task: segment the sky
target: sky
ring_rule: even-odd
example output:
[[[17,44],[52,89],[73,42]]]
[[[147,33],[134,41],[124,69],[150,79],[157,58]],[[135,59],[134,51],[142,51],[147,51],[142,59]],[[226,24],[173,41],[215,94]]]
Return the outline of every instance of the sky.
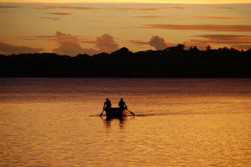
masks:
[[[134,52],[148,50],[159,50],[179,44],[185,44],[186,48],[197,46],[201,51],[209,45],[213,48],[226,47],[246,50],[251,48],[251,0],[199,0],[178,0],[174,1],[170,0],[160,0],[156,1],[148,0],[135,1],[129,0],[111,0],[107,1],[103,0],[94,0],[90,1],[78,0],[21,0],[0,0],[0,54],[38,53],[47,52],[73,56],[80,54],[87,54],[91,55],[106,52],[110,53],[123,47],[127,47],[130,51]]]

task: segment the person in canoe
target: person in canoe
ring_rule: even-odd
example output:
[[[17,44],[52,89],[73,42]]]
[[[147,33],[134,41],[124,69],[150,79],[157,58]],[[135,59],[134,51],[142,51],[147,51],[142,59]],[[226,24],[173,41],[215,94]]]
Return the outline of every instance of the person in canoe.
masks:
[[[128,108],[123,99],[124,98],[121,98],[118,105],[119,105],[120,109],[125,110],[123,109],[127,109],[127,111],[129,111],[134,117],[135,115],[132,111],[128,110]]]
[[[104,109],[107,108],[111,108],[111,102],[107,97],[105,102],[104,103],[103,109],[104,107]]]
[[[104,109],[109,109],[107,110],[111,109],[111,102],[108,97],[107,99],[106,97],[106,101],[104,103],[103,110],[100,115],[101,118],[103,114],[103,112],[106,110]]]
[[[115,108],[117,107],[113,108],[111,106],[111,102],[107,97],[105,104],[104,102],[103,110],[100,115],[101,118],[102,116],[104,111],[106,111],[107,118],[117,118],[125,116],[123,114],[123,112],[126,108],[132,115],[136,116],[135,115],[131,110],[130,112],[127,108],[127,106],[123,100],[123,98],[121,98],[121,101],[120,99],[118,106],[119,104],[119,108]]]
[[[123,98],[121,98],[119,102],[119,104],[118,104],[121,109],[126,109],[127,107],[124,101],[123,102]]]

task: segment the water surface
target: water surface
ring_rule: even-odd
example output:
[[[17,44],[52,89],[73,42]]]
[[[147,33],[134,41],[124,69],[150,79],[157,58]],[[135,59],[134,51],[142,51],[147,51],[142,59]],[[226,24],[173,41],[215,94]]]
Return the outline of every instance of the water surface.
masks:
[[[1,78],[0,84],[0,166],[137,166],[248,166],[251,160],[251,79],[245,79],[63,79],[59,79]],[[123,121],[117,120],[107,121],[97,116],[102,112],[103,103],[107,97],[111,99],[113,106],[117,106],[119,100],[122,96],[129,107],[138,117],[129,117]]]

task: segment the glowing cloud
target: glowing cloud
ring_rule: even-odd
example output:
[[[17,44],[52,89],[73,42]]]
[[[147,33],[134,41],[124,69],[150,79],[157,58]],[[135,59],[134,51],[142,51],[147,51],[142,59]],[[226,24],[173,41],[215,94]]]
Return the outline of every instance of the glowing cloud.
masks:
[[[115,42],[113,37],[107,34],[102,35],[101,37],[97,37],[96,42],[95,40],[96,44],[96,47],[100,49],[103,52],[111,53],[112,52],[119,49],[119,44],[118,44]]]
[[[153,36],[149,42],[149,45],[153,47],[157,50],[162,50],[167,48],[167,43],[164,39],[159,37],[160,36]]]
[[[91,54],[91,55],[97,53],[97,51],[96,50],[91,48],[91,49],[82,48],[82,46],[80,44],[79,40],[77,36],[71,36],[73,35],[63,33],[59,31],[57,31],[55,35],[57,37],[56,41],[59,45],[59,47],[54,49],[52,49],[52,52],[62,55],[69,55],[73,56],[84,53]]]
[[[105,52],[109,53],[119,49],[119,45],[115,42],[113,37],[107,34],[102,35],[101,37],[97,37],[95,41],[91,41],[91,43],[95,44],[95,48],[96,47],[99,49],[91,48],[84,48],[82,47],[80,42],[78,36],[74,36],[70,34],[62,33],[61,31],[57,31],[55,35],[56,39],[53,40],[56,41],[60,47],[52,49],[51,51],[60,55],[67,55],[74,56],[80,54],[86,54],[93,55],[101,52]]]
[[[0,42],[0,54],[8,55],[13,54],[28,53],[39,53],[45,50],[42,49],[44,48],[36,48],[27,46],[19,45],[21,46],[17,45],[13,45],[5,42]]]

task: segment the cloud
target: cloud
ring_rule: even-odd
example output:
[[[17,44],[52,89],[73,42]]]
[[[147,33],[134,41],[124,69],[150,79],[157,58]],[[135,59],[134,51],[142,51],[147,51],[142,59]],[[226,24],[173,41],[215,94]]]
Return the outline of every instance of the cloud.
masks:
[[[176,45],[171,43],[170,43],[166,41],[162,38],[156,35],[157,36],[152,36],[150,40],[150,41],[135,40],[131,40],[128,42],[134,43],[136,45],[148,45],[153,47],[157,50],[162,50],[167,48],[169,44],[169,46]]]
[[[75,55],[84,53],[92,55],[98,53],[98,51],[92,48],[89,49],[85,48],[82,47],[79,41],[78,36],[73,36],[69,34],[63,33],[59,31],[57,31],[55,35],[57,39],[54,40],[59,44],[59,47],[57,48],[52,49],[51,51],[60,55],[66,55],[75,56]]]
[[[152,19],[158,18],[162,18],[165,16],[155,15],[147,15],[145,16],[130,16],[133,18],[141,18],[145,19],[154,18]]]
[[[210,46],[215,45],[209,41],[203,40],[199,40],[191,39],[190,41],[186,41],[183,43],[186,47],[187,48],[193,47],[195,46],[199,49],[201,50],[206,49],[207,46]]]
[[[245,35],[247,36],[241,35],[230,35],[214,34],[205,34],[197,36],[194,37],[199,37],[208,39],[210,42],[219,43],[233,44],[242,43],[251,43],[251,36]]]
[[[156,8],[158,7],[154,8],[132,8],[126,7],[128,8],[124,7],[126,8],[112,8],[119,11],[159,11],[174,10],[185,10],[190,8],[182,7],[162,7]]]
[[[239,50],[247,50],[251,49],[251,45],[234,45],[230,46],[232,47]]]
[[[107,52],[109,53],[119,49],[119,44],[115,42],[114,38],[111,36],[107,34],[101,35],[103,36],[98,37],[94,40],[90,40],[91,36],[77,36],[69,34],[64,33],[60,31],[58,31],[54,34],[56,35],[37,36],[15,36],[18,38],[23,40],[34,41],[41,41],[57,43],[59,47],[53,48],[48,52],[58,53],[56,54],[63,55],[67,55],[74,56],[80,54],[87,54],[92,55],[97,54],[103,52]],[[94,46],[91,48],[86,48],[81,45],[82,44],[90,44]]]
[[[57,15],[64,16],[73,15],[73,13],[46,13],[48,14]]]
[[[32,9],[43,10],[50,10],[57,9],[61,10],[59,9],[64,10],[68,9],[71,10],[98,10],[103,8],[86,7],[78,7],[64,6],[45,6],[41,7],[37,7]]]
[[[96,38],[96,47],[100,49],[100,51],[110,53],[114,51],[119,49],[119,44],[115,42],[113,37],[107,34],[105,34],[101,36]]]
[[[187,49],[196,46],[198,49],[203,50],[209,45],[213,48],[217,48],[225,46],[230,48],[231,47],[241,50],[248,50],[251,46],[251,36],[247,35],[236,35],[230,34],[226,35],[218,34],[204,34],[202,35],[194,36],[192,37],[202,38],[204,39],[192,39],[188,41],[183,42]],[[137,45],[149,45],[153,47],[157,50],[162,50],[168,47],[174,46],[178,45],[176,44],[167,42],[162,38],[158,36],[152,36],[152,37],[149,42],[140,40],[133,40],[129,41]]]
[[[203,49],[207,46],[209,45],[212,46],[220,46],[224,45],[228,47],[233,47],[237,49],[242,49],[246,50],[250,48],[251,40],[251,36],[238,35],[234,35],[228,34],[230,35],[214,34],[202,34],[204,35],[194,36],[195,37],[199,37],[204,39],[193,39],[189,41],[186,41],[184,44],[189,47],[190,46],[198,46],[199,49]]]
[[[168,46],[166,41],[162,38],[161,38],[158,36],[152,36],[152,37],[149,42],[149,45],[153,47],[158,50],[162,50],[167,48],[167,46]]]
[[[189,15],[191,16],[187,16],[191,18],[204,19],[219,19],[226,20],[224,19],[231,20],[250,20],[251,18],[251,17],[231,17],[217,16],[206,16],[200,15],[202,16],[198,15]]]
[[[213,48],[218,48],[223,46],[230,47],[228,48],[232,47],[239,50],[246,50],[251,49],[251,45],[249,44],[245,44],[237,43],[235,44],[231,42],[227,43],[218,43],[213,41],[207,40],[198,40],[192,39],[192,40],[184,42],[184,43],[186,46],[186,48],[193,47],[193,46],[197,46],[198,49],[205,49],[208,45],[212,47]]]
[[[13,8],[17,9],[15,8],[24,8],[21,6],[0,6],[1,9],[5,8],[9,9]]]
[[[91,55],[93,55],[101,52],[105,52],[109,53],[119,49],[119,44],[118,44],[115,42],[113,37],[107,34],[105,34],[99,37],[97,37],[95,41],[83,41],[81,42],[78,38],[83,36],[74,36],[70,34],[62,33],[61,31],[57,31],[55,35],[56,39],[51,39],[52,41],[56,41],[60,47],[52,49],[51,52],[53,52],[62,55],[67,55],[74,56],[78,54],[82,54],[85,53]],[[83,48],[81,45],[81,43],[88,43],[95,44],[95,47],[99,49],[91,48]]]
[[[206,19],[223,20],[251,20],[251,17],[231,17],[221,16],[199,15],[192,15],[176,16],[172,16],[168,15],[170,16],[158,15],[144,15],[140,16],[130,16],[131,18],[144,19],[149,19],[164,18],[181,19]]]
[[[230,48],[231,47],[241,50],[241,49],[246,50],[248,50],[251,46],[251,36],[247,35],[236,35],[230,34],[226,35],[218,34],[202,34],[204,35],[192,36],[194,37],[201,38],[199,39],[192,39],[188,41],[183,42],[183,43],[186,47],[188,49],[195,46],[199,49],[204,50],[209,45],[213,48],[217,48],[225,46]],[[141,46],[145,45],[149,45],[153,47],[158,50],[162,50],[168,47],[175,46],[178,44],[168,42],[166,41],[162,38],[158,36],[152,36],[152,37],[149,42],[140,40],[131,40],[130,42],[135,44],[136,45],[141,45]]]
[[[140,28],[156,29],[160,29],[177,30],[197,30],[204,31],[217,31],[217,32],[221,31],[225,32],[224,31],[228,32],[229,31],[246,32],[251,32],[251,25],[213,25],[209,24],[197,25],[181,25],[163,24],[150,24],[152,25],[147,25]]]
[[[144,41],[140,40],[130,40],[129,42],[139,45],[149,45],[149,42]]]
[[[168,44],[171,45],[170,43],[167,42],[162,38],[158,36],[152,36],[150,40],[150,41],[135,40],[131,40],[130,42],[135,44],[138,45],[149,45],[153,47],[157,50],[162,50],[167,48],[168,46]]]
[[[62,6],[45,6],[41,7],[37,7],[32,9],[43,10],[50,10],[54,9],[61,10],[96,10],[94,11],[101,10],[118,11],[158,11],[175,10],[183,10],[190,9],[192,8],[182,7],[167,7],[151,8],[139,7],[135,8],[129,7],[98,7],[100,8],[94,7],[86,7]]]
[[[44,48],[38,48],[26,46],[20,45],[14,45],[4,42],[0,42],[0,54],[8,55],[13,54],[28,53],[39,53],[45,50],[42,49]]]
[[[54,17],[40,17],[41,19],[45,19],[54,20],[55,21],[60,20],[60,18]]]
[[[4,14],[2,13],[6,14],[15,13],[13,12],[1,11],[0,12],[0,13]]]
[[[54,35],[52,36],[16,36],[17,38],[21,40],[36,41],[41,41],[42,40],[48,42],[55,41],[57,39]]]
[[[234,10],[236,8],[230,7],[214,7],[210,9],[219,9],[230,10]]]
[[[86,22],[95,23],[100,23],[105,21],[97,20],[90,20]]]

